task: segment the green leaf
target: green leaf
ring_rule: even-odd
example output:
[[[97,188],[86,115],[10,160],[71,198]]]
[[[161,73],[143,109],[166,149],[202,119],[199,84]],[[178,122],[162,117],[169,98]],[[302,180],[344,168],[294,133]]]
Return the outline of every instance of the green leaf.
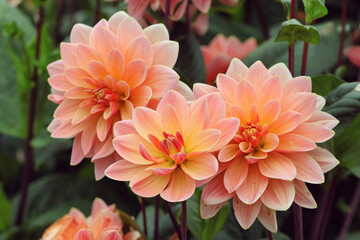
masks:
[[[276,232],[278,233],[272,233],[273,240],[291,240],[291,238],[285,234],[280,232]],[[261,240],[266,240],[269,238],[260,238],[262,239],[258,239]]]
[[[335,151],[336,155],[340,162],[340,164],[346,167],[356,176],[360,179],[360,143],[359,139],[360,133],[360,113],[356,118],[350,125],[350,126],[339,135],[335,137]]]
[[[360,239],[360,231],[356,231],[358,232],[351,232],[346,235],[345,240],[356,240]]]
[[[311,76],[318,75],[328,71],[335,66],[337,59],[338,51],[331,51],[328,49],[337,49],[339,44],[338,40],[339,38],[336,30],[337,22],[325,22],[314,26],[320,31],[320,40],[321,44],[315,45],[309,45],[308,53],[307,68],[306,75]],[[274,43],[274,37],[260,44],[246,59],[243,60],[246,65],[249,66],[259,60],[263,62],[265,66],[269,68],[274,65],[280,62],[287,63],[288,61],[288,44],[282,42],[278,43]],[[295,76],[300,75],[301,63],[303,48],[304,43],[299,41],[295,45]]]
[[[303,4],[304,4],[306,19],[306,23],[309,24],[314,20],[322,17],[326,15],[327,15],[328,11],[325,5],[325,0],[302,0]]]
[[[182,81],[186,83],[190,86],[197,82],[205,83],[206,77],[205,66],[203,56],[200,47],[200,45],[193,32],[188,33],[186,30],[187,26],[182,23],[178,23],[175,27],[171,38],[179,42],[179,53],[177,62],[174,68],[180,76]]]
[[[207,220],[205,220],[204,229],[203,227],[202,236],[201,240],[213,239],[214,235],[219,231],[220,231],[223,226],[225,223],[228,215],[230,211],[230,206],[224,206],[214,217]]]
[[[329,113],[339,120],[341,122],[336,126],[335,130],[337,134],[341,133],[345,128],[351,124],[360,111],[360,92],[354,90],[358,84],[356,81],[351,83],[344,83],[340,85],[326,96],[326,104],[323,110]]]
[[[3,190],[3,187],[1,182],[0,184],[0,225],[0,230],[4,230],[8,228],[10,226],[11,220],[12,211],[11,204],[9,200],[5,194]]]
[[[202,231],[203,231],[204,221],[205,220],[200,217],[200,206],[201,190],[197,189],[196,188],[195,192],[191,198],[187,200],[187,224],[190,231],[196,239],[201,239]]]
[[[291,46],[295,46],[294,45],[296,41],[301,41],[308,42],[315,45],[319,43],[319,40],[320,36],[318,31],[315,27],[301,24],[298,20],[294,19],[290,19],[290,20],[283,22],[280,29],[278,34],[275,40],[275,42],[289,42],[287,43]]]
[[[322,96],[326,96],[328,93],[340,85],[340,84],[345,83],[342,79],[334,75],[328,74],[324,74],[326,75],[320,75],[312,77],[312,92],[313,92]]]

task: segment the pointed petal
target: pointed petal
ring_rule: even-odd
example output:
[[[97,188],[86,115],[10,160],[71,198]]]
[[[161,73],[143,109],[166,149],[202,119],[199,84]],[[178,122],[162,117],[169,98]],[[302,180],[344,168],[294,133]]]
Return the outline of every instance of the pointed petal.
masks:
[[[276,151],[283,152],[303,152],[312,150],[316,148],[316,144],[314,142],[307,138],[300,135],[294,134],[285,134],[280,136],[279,137],[279,144],[277,148],[276,147]]]
[[[193,86],[193,90],[195,98],[197,99],[209,93],[214,93],[219,91],[216,87],[206,84],[199,83],[195,83]]]
[[[293,111],[287,111],[280,113],[280,114],[276,120],[270,125],[269,126],[269,132],[279,135],[289,132],[296,128],[299,124],[301,119],[301,114],[297,112]]]
[[[173,41],[162,41],[152,45],[152,49],[154,57],[153,61],[153,65],[157,64],[166,66],[172,68],[173,68],[177,60],[178,56],[179,49],[179,45],[177,42]]]
[[[153,135],[159,139],[163,139],[163,133],[161,115],[157,112],[151,109],[146,108],[142,107],[139,107],[134,110],[133,117],[134,125],[139,134],[143,137],[143,138],[148,139],[148,134],[152,134]]]
[[[60,52],[61,58],[63,63],[66,68],[72,67],[76,67],[78,66],[76,54],[76,50],[77,44],[72,43],[68,43],[62,42],[60,45]]]
[[[134,175],[135,176],[138,173],[146,169],[148,167],[145,165],[140,165],[129,162],[125,160],[119,160],[108,167],[105,171],[105,175],[110,178],[119,181],[130,181]]]
[[[257,102],[257,94],[255,88],[247,81],[240,81],[238,85],[236,91],[234,100],[236,105],[240,106],[244,111],[247,116],[248,119],[250,119],[250,110],[251,106]]]
[[[296,93],[305,92],[311,92],[311,78],[309,77],[304,76],[300,76],[295,78],[290,81],[286,82],[283,86],[283,94],[284,98],[285,98],[292,95]]]
[[[80,229],[82,230],[78,231],[74,238],[74,240],[93,240],[95,239],[92,231],[87,229]]]
[[[227,145],[221,149],[220,150],[218,157],[219,161],[222,162],[227,162],[233,159],[239,152],[240,151],[239,146],[238,144],[229,144]]]
[[[236,197],[233,198],[233,203],[234,213],[237,220],[241,227],[246,230],[247,229],[253,224],[257,217],[260,211],[261,205],[262,205],[260,201],[258,201],[251,205],[245,204],[240,200]]]
[[[306,153],[309,155],[318,163],[324,173],[328,172],[329,171],[339,164],[339,161],[327,150],[323,148],[319,147],[318,147],[313,150]]]
[[[115,123],[113,129],[114,134],[116,137],[121,135],[132,134],[137,134],[137,132],[133,124],[133,121],[131,120],[123,120]]]
[[[120,23],[118,28],[117,31],[117,36],[119,39],[124,49],[126,49],[129,43],[135,38],[143,36],[143,32],[141,27],[137,21],[133,18],[131,17],[127,17]],[[131,2],[147,2],[145,1],[129,1],[128,9],[131,8]],[[130,11],[129,14],[131,15]]]
[[[124,57],[126,65],[127,64],[133,60],[135,59],[139,59],[144,60],[148,68],[152,65],[153,59],[153,54],[150,42],[147,38],[143,36],[139,36],[139,37],[132,39],[127,46],[125,52]]]
[[[231,60],[228,70],[227,69],[226,75],[227,75],[232,78],[238,82],[240,82],[244,78],[246,73],[248,70],[248,69],[244,63],[240,60],[236,58],[235,58]]]
[[[265,228],[272,232],[277,232],[278,226],[277,228],[276,212],[275,210],[268,208],[264,205],[262,203],[261,208],[258,216],[258,220],[263,224]]]
[[[231,163],[229,167],[226,169],[224,177],[224,184],[229,193],[233,192],[238,189],[238,188],[244,181],[248,173],[248,169],[249,165],[247,161],[243,158],[235,158]]]
[[[104,232],[96,239],[99,240],[122,240],[122,238],[119,232],[114,230],[111,230]]]
[[[296,179],[293,182],[295,187],[295,191],[296,191],[294,202],[298,204],[300,206],[306,208],[312,209],[317,208],[317,204],[315,200],[304,182]]]
[[[283,98],[281,103],[282,107],[282,111],[295,111],[301,114],[301,121],[305,121],[309,119],[315,110],[316,106],[317,98],[315,94],[313,93],[304,92],[300,92],[292,95],[286,98]]]
[[[136,59],[131,61],[126,65],[124,73],[123,80],[129,85],[130,89],[136,88],[138,86],[143,83],[147,75],[147,69],[146,62],[140,59]]]
[[[279,116],[281,107],[279,101],[275,100],[273,100],[269,102],[263,107],[262,108],[259,114],[259,119],[261,126],[264,126],[265,124],[269,125],[273,123]]]
[[[133,176],[130,182],[130,186],[133,192],[138,195],[144,197],[153,197],[161,193],[168,184],[168,186],[172,183],[169,183],[171,174],[167,175],[160,176],[156,175],[150,171],[142,171]]]
[[[167,187],[164,191],[160,194],[163,199],[170,202],[177,202],[184,201],[191,197],[193,194],[195,190],[195,181],[188,175],[185,172],[178,168],[171,174],[171,178]]]
[[[199,153],[199,152],[195,153],[194,151],[193,153],[187,154],[185,161],[181,164],[181,169],[187,174],[191,177],[196,180],[202,180],[208,178],[212,176],[217,172],[218,168],[218,164],[217,160],[212,154],[204,152]]]
[[[169,34],[164,24],[154,24],[147,27],[143,30],[144,33],[148,38],[152,44],[156,43],[156,42],[169,40]]]
[[[276,210],[282,211],[286,211],[291,205],[294,199],[295,195],[295,188],[293,183],[289,181],[282,181],[284,180],[271,179],[270,177],[267,187],[265,191],[260,198],[263,203],[269,208]]]
[[[202,218],[204,219],[208,219],[214,217],[217,213],[227,202],[227,201],[218,204],[210,205],[206,205],[201,199],[200,204],[200,213]]]
[[[144,0],[140,1],[134,0],[129,0],[127,9],[130,16],[134,17],[136,19],[141,19],[145,12],[145,11],[149,4],[149,0]],[[126,32],[125,30],[124,32]]]
[[[122,21],[129,17],[127,13],[124,11],[120,11],[111,16],[109,20],[108,19],[108,24],[110,29],[113,33],[117,33],[116,32],[119,26]]]
[[[168,105],[172,106],[176,114],[180,124],[186,121],[189,117],[189,108],[187,103],[183,96],[179,93],[175,91],[169,90],[164,96],[160,102],[157,108],[157,110],[160,114],[164,115],[166,113],[167,109],[166,105]]]
[[[161,65],[153,65],[149,70],[148,68],[148,73],[146,78],[143,84],[148,86],[152,89],[153,93],[152,97],[155,98],[160,98],[169,90],[175,87],[178,82],[179,78],[178,74],[172,69],[168,67]]]
[[[266,67],[265,67],[261,61],[257,61],[252,65],[246,73],[244,78],[245,78],[246,81],[250,82],[255,89],[259,89],[264,82],[271,77],[271,76],[269,72]]]
[[[289,70],[285,64],[283,63],[279,63],[274,65],[269,69],[269,71],[272,76],[278,76],[283,84],[284,83],[285,83],[293,78]]]
[[[224,185],[224,172],[222,172],[209,181],[205,186],[202,193],[202,200],[206,205],[210,205],[219,204],[228,200],[232,197],[233,197],[234,193],[229,193],[226,189]]]
[[[74,87],[74,84],[67,78],[65,74],[57,74],[52,76],[47,80],[52,88],[58,91],[64,92],[69,90],[70,89]]]
[[[196,8],[203,13],[207,13],[209,11],[211,4],[211,0],[194,0],[192,1]]]
[[[282,86],[280,78],[277,76],[270,78],[264,82],[259,91],[260,93],[264,93],[258,96],[259,98],[259,107],[260,109],[269,102],[273,100],[277,100],[280,101],[282,97]]]
[[[272,178],[286,180],[292,180],[296,177],[297,173],[297,170],[295,166],[291,160],[282,154],[275,152],[271,152],[266,159],[259,160],[258,163],[259,169],[261,173],[265,176],[269,178]]]
[[[122,80],[122,78],[124,71],[125,66],[123,57],[120,51],[116,49],[112,49],[114,50],[111,50],[107,57],[106,64],[106,68],[109,73],[114,79],[118,81]]]
[[[301,123],[290,133],[301,135],[317,143],[321,143],[328,140],[329,139],[334,136],[335,132],[322,125],[318,124],[310,123]]]
[[[247,176],[244,181],[236,191],[237,195],[241,201],[247,204],[252,204],[256,202],[258,200],[265,190],[267,186],[268,182],[268,178],[263,176],[260,172],[258,168],[257,164],[250,164],[249,167]]]
[[[75,24],[72,29],[70,35],[70,41],[73,43],[80,43],[89,44],[89,39],[92,28],[86,25],[82,24]]]
[[[319,184],[324,182],[324,175],[322,170],[319,165],[309,154],[305,153],[292,153],[290,154],[286,154],[286,158],[287,157],[292,161],[295,166],[297,170],[296,178],[303,181],[316,184]]]
[[[233,104],[235,99],[235,92],[237,88],[238,84],[235,80],[228,76],[224,74],[219,74],[217,78],[217,86],[221,94],[225,101],[231,103],[229,104]]]
[[[325,112],[319,111],[315,111],[311,117],[311,118],[306,121],[308,122],[316,124],[320,124],[330,129],[333,129],[339,122],[339,120],[338,120],[331,115]]]
[[[131,91],[130,96],[128,100],[131,102],[134,107],[134,108],[142,106],[140,107],[142,107],[147,105],[152,95],[152,91],[150,87],[142,85],[132,90]]]
[[[112,120],[106,120],[102,117],[100,117],[98,121],[96,127],[97,135],[99,139],[99,140],[103,142],[106,138],[107,137],[110,130],[112,124]]]
[[[76,136],[74,141],[72,151],[70,163],[71,166],[74,166],[78,164],[82,161],[85,156],[85,155],[82,150],[81,145],[81,135],[77,135],[79,136]]]
[[[111,154],[111,155],[96,159],[92,162],[94,162],[95,178],[97,180],[101,180],[105,175],[105,170],[112,164],[116,161],[116,159],[115,155]]]
[[[58,74],[64,73],[65,69],[65,67],[62,60],[59,60],[55,61],[49,64],[47,67],[48,72],[50,76],[52,76]]]

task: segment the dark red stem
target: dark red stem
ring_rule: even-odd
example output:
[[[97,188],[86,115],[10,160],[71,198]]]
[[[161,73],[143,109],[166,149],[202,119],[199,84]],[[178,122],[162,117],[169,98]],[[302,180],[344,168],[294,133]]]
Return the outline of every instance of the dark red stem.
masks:
[[[335,194],[336,190],[339,180],[340,176],[339,177],[339,172],[335,172],[335,174],[325,191],[322,195],[322,197],[320,201],[318,210],[315,217],[313,227],[311,233],[310,239],[313,240],[321,240],[323,233],[326,228],[327,221],[329,216],[331,206],[334,199]]]
[[[301,73],[300,75],[304,76],[305,75],[306,75],[307,62],[308,50],[309,43],[308,42],[304,42],[303,53],[302,58]]]
[[[349,229],[355,213],[356,213],[360,199],[360,180],[359,178],[356,189],[351,202],[349,211],[346,216],[338,238],[338,240],[343,240],[345,237]]]
[[[289,57],[288,62],[288,66],[291,73],[294,78],[294,46],[289,46],[288,59]]]
[[[94,17],[94,25],[100,20],[101,6],[101,0],[95,0],[95,4]]]
[[[266,229],[267,233],[268,240],[273,240],[272,232],[268,230],[267,231]]]
[[[160,202],[160,198],[161,197],[157,196],[155,198],[155,216],[154,233],[154,240],[158,240],[159,238],[159,214]]]
[[[63,0],[58,0],[57,3],[57,14],[55,22],[54,32],[54,36],[56,43],[60,43],[62,39],[62,37],[60,33],[61,27],[62,25],[65,8],[65,1]]]
[[[269,33],[267,21],[265,17],[266,16],[261,3],[259,0],[253,0],[255,7],[258,18],[263,32],[263,34],[266,39],[269,38]]]
[[[296,0],[291,0],[290,13],[290,19],[295,18],[296,3]]]
[[[175,230],[177,233],[180,240],[181,238],[181,232],[180,227],[177,221],[173,212],[169,203],[170,202],[164,201],[171,220]]]
[[[343,52],[345,36],[345,27],[346,23],[347,7],[347,0],[343,0],[342,5],[342,12],[341,29],[340,42],[339,46],[338,59],[337,66],[339,66],[342,64]]]
[[[141,197],[140,200],[141,204],[141,208],[143,219],[144,233],[147,237],[147,228],[146,213],[146,208],[144,198]]]
[[[303,240],[303,231],[302,214],[302,210],[300,206],[294,203],[293,207],[294,215],[294,222],[295,240]]]
[[[182,240],[187,240],[187,225],[186,220],[187,216],[186,212],[187,210],[186,201],[183,201],[182,204],[182,215],[181,234]]]
[[[188,32],[191,32],[191,23],[190,8],[190,0],[188,0],[186,4],[187,4],[186,9],[185,16],[188,29]]]
[[[38,90],[38,66],[35,64],[33,71],[32,79],[31,79],[33,86],[30,91],[28,110],[27,133],[25,145],[25,164],[23,172],[22,185],[21,194],[20,198],[17,212],[15,220],[15,225],[20,226],[23,220],[24,212],[26,204],[28,192],[29,183],[31,178],[31,174],[33,165],[33,149],[31,145],[31,142],[34,137],[34,127],[36,107],[36,102]],[[44,20],[44,6],[41,4],[39,8],[39,18],[37,24],[37,31],[35,51],[35,59],[36,63],[39,59],[40,53],[41,40],[41,36],[42,28]]]
[[[165,25],[169,32],[170,24],[170,2],[171,2],[170,0],[166,0],[165,5],[165,10],[164,21]]]

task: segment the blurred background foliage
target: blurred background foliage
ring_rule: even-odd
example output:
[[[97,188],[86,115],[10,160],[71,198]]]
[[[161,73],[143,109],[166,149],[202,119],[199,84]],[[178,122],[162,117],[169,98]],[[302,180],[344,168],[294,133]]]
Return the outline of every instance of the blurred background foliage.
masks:
[[[10,6],[6,0],[0,0],[0,240],[25,239],[38,239],[48,225],[69,211],[71,207],[76,207],[88,215],[92,201],[97,195],[109,203],[115,203],[119,209],[135,217],[139,225],[142,226],[139,200],[128,189],[127,184],[105,179],[95,182],[92,164],[87,160],[74,167],[69,166],[72,140],[52,140],[46,129],[52,119],[52,115],[56,106],[46,99],[50,89],[47,82],[48,74],[45,67],[51,62],[59,58],[59,42],[69,41],[69,34],[73,25],[78,22],[90,25],[94,24],[95,0],[73,1],[69,0],[23,1],[16,7]],[[329,173],[325,185],[308,185],[319,205],[326,189],[336,187],[334,203],[330,209],[330,216],[324,239],[335,239],[339,232],[345,215],[348,211],[354,189],[360,175],[360,94],[353,90],[357,84],[359,69],[344,58],[342,66],[337,66],[340,32],[341,0],[326,0],[327,15],[313,22],[320,35],[319,44],[309,46],[307,75],[313,78],[313,91],[327,98],[326,110],[342,121],[337,128],[335,138],[321,145],[331,150],[340,161],[340,167]],[[268,68],[279,62],[287,62],[287,43],[274,43],[282,22],[287,20],[281,1],[260,0],[256,1],[239,0],[237,7],[226,7],[215,2],[209,14],[210,23],[208,32],[202,37],[187,32],[185,23],[181,22],[172,25],[171,38],[180,42],[180,56],[175,68],[182,80],[191,86],[194,82],[205,82],[205,67],[199,45],[208,44],[213,37],[219,33],[236,36],[243,41],[250,37],[255,37],[260,46],[243,61],[249,65],[260,59]],[[188,202],[188,223],[193,239],[261,239],[266,237],[264,229],[258,222],[245,232],[240,228],[230,210],[230,204],[222,209],[213,219],[201,220],[199,210],[200,189],[196,193]],[[24,147],[26,135],[29,93],[33,86],[30,80],[35,66],[39,68],[39,89],[36,109],[35,134],[31,144],[34,149],[34,163],[26,206],[23,224],[17,227],[12,227],[18,205],[24,159]],[[347,8],[347,17],[345,46],[359,44],[360,1],[349,0]],[[292,216],[291,211],[277,213],[280,232],[274,235],[274,239],[288,239],[293,235]],[[35,61],[36,26],[39,4],[44,4],[45,20],[41,32],[41,48],[39,60]],[[160,231],[161,239],[168,239],[174,232],[166,208],[162,205],[160,216]],[[126,9],[126,4],[101,1],[101,17],[108,18],[117,11]],[[358,208],[346,239],[360,239],[360,212]],[[313,224],[315,210],[303,210],[305,239],[309,237]],[[152,199],[146,201],[148,218],[149,240],[153,237],[154,208]],[[295,45],[295,75],[299,75],[300,71],[303,42],[297,41]],[[298,1],[297,18],[304,23],[305,17],[303,5]],[[180,219],[180,205],[172,204],[173,209]],[[162,19],[161,13],[150,13],[155,17]]]

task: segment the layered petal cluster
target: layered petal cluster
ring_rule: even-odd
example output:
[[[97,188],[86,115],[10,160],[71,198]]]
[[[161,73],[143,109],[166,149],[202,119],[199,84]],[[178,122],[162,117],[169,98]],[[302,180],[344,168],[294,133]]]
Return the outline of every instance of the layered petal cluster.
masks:
[[[134,18],[130,17],[124,12],[117,12],[108,21],[104,20],[99,21],[93,28],[82,24],[76,24],[71,31],[71,43],[62,43],[60,49],[61,59],[48,65],[48,71],[50,75],[49,82],[52,92],[48,99],[59,105],[54,114],[54,119],[48,128],[54,138],[75,138],[71,160],[72,165],[78,164],[85,157],[91,157],[95,164],[97,180],[103,177],[103,170],[116,160],[112,144],[113,136],[112,132],[113,124],[118,121],[131,118],[133,109],[140,106],[146,106],[151,100],[161,98],[165,92],[177,85],[179,76],[172,68],[177,60],[178,52],[178,42],[169,41],[169,33],[163,24],[151,25],[143,30]]]
[[[276,64],[268,70],[259,60],[248,69],[239,59],[233,59],[226,74],[219,74],[217,78],[217,88],[203,84],[195,84],[194,89],[194,95],[198,98],[211,92],[219,92],[225,101],[228,115],[240,119],[240,125],[235,136],[232,141],[219,151],[218,158],[223,165],[222,170],[205,185],[202,195],[201,212],[204,219],[213,216],[229,199],[233,198],[234,213],[240,225],[246,229],[250,227],[257,217],[267,229],[273,232],[277,231],[276,210],[283,211],[287,210],[293,202],[305,208],[316,208],[316,203],[305,183],[319,184],[324,182],[324,173],[332,169],[339,163],[330,152],[315,145],[327,140],[335,134],[331,129],[337,125],[338,120],[321,110],[325,104],[325,99],[311,92],[311,78],[303,76],[293,78],[284,64]]]
[[[140,233],[136,231],[131,231],[124,235],[123,232],[123,223],[115,209],[115,205],[107,206],[103,200],[96,198],[93,203],[90,217],[86,218],[80,211],[74,208],[68,213],[54,223],[44,232],[42,237],[40,240],[113,240],[138,240],[142,239]]]
[[[114,129],[115,138],[113,142],[115,150],[123,159],[111,165],[104,173],[110,178],[121,181],[130,181],[130,186],[133,192],[140,196],[147,197],[153,197],[159,194],[164,199],[170,202],[176,202],[183,201],[191,197],[195,189],[195,180],[204,180],[216,174],[218,170],[218,161],[211,152],[218,151],[232,139],[239,127],[239,119],[231,117],[225,118],[226,111],[224,101],[219,93],[209,94],[194,101],[189,105],[181,94],[171,90],[161,100],[156,110],[142,107],[135,109],[132,120],[121,121],[115,124]]]
[[[219,73],[225,73],[228,68],[232,58],[244,59],[248,55],[255,49],[257,48],[257,42],[255,38],[250,38],[242,43],[239,39],[234,36],[231,36],[227,38],[222,34],[218,34],[209,44],[208,46],[202,46],[201,48],[203,55],[205,63],[206,69],[206,80],[207,84],[213,85],[215,81],[216,77]]]

